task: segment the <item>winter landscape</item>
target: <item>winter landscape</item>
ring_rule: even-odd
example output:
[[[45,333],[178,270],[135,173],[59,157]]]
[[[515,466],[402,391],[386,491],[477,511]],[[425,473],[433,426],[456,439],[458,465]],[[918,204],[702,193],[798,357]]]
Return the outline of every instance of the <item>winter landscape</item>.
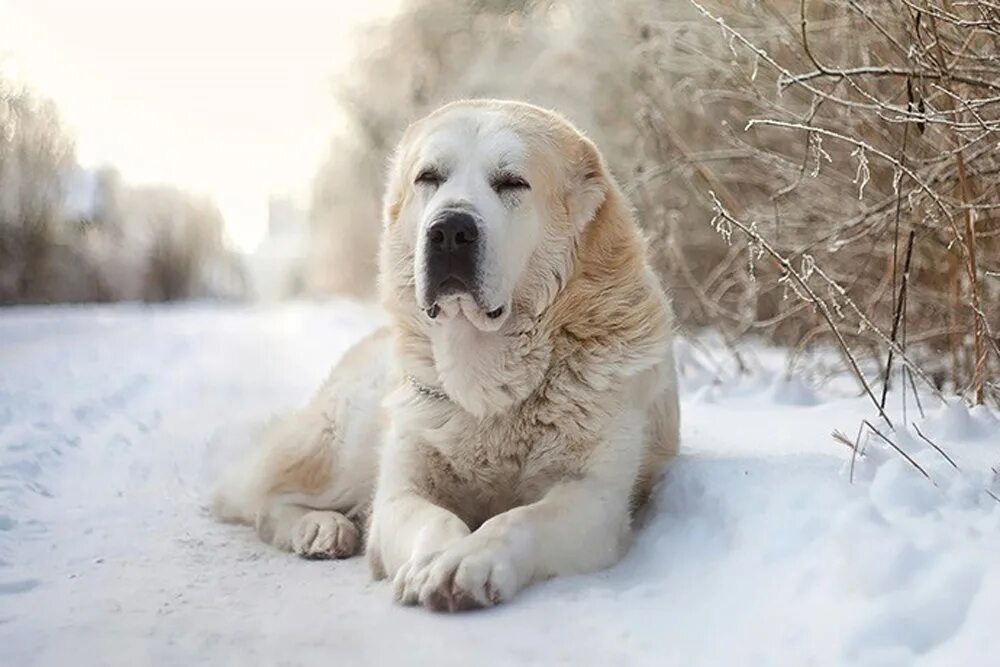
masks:
[[[373,0],[369,2],[0,0],[0,666],[29,667],[64,665],[786,665],[986,667],[1000,662],[1000,6],[989,0],[735,0]],[[681,412],[681,451],[660,478],[625,559],[607,570],[541,582],[495,608],[448,615],[394,603],[391,583],[373,581],[364,558],[307,561],[263,543],[249,527],[220,523],[209,513],[211,490],[224,467],[244,458],[269,422],[306,403],[348,347],[389,320],[375,295],[386,166],[407,125],[444,103],[466,97],[515,98],[560,111],[597,144],[648,242],[648,261],[673,303]]]

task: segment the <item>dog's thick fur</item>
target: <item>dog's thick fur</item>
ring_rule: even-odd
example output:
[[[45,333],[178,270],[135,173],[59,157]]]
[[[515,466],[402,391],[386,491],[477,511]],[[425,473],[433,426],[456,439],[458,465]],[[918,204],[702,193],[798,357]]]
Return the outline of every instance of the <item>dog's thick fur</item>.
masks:
[[[520,102],[462,101],[444,107],[407,129],[391,168],[384,211],[380,287],[392,323],[351,348],[309,406],[271,427],[251,462],[221,486],[214,505],[219,517],[254,524],[262,540],[307,557],[348,557],[362,549],[362,529],[373,576],[392,579],[396,600],[444,611],[487,606],[506,600],[532,581],[556,575],[590,571],[615,564],[630,544],[632,518],[678,445],[678,413],[670,305],[647,261],[645,242],[622,195],[594,145],[558,115]],[[494,201],[471,180],[440,196],[496,212],[485,224],[491,247],[521,246],[500,257],[486,273],[483,301],[503,304],[503,317],[488,317],[472,298],[450,300],[436,318],[421,299],[420,238],[439,192],[424,190],[416,173],[431,150],[445,150],[457,171],[469,162],[508,159],[526,174],[531,189]],[[470,180],[481,168],[470,165]]]

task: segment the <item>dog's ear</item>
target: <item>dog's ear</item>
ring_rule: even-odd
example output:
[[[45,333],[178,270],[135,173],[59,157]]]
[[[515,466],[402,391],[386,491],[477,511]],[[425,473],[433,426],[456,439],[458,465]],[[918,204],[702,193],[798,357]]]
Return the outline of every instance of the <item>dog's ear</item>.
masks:
[[[387,228],[396,224],[409,192],[408,181],[406,174],[411,165],[413,159],[410,148],[417,123],[413,123],[404,131],[388,161],[385,181],[386,189],[383,197],[382,216],[383,226]]]
[[[402,176],[402,145],[400,145],[390,158],[386,172],[386,190],[383,197],[382,216],[383,226],[387,228],[395,224],[398,218],[404,202],[405,197],[404,180]]]
[[[580,231],[596,217],[598,211],[607,198],[610,185],[606,167],[602,157],[593,142],[583,136],[579,139],[576,158],[572,162],[571,181],[569,187],[567,206],[570,218],[576,230]]]

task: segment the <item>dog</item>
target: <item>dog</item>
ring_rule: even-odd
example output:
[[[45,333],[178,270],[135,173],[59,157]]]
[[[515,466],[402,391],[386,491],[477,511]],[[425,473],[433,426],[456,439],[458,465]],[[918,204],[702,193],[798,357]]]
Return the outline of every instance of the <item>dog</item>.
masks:
[[[672,343],[674,323],[668,298],[648,262],[646,242],[623,195],[595,145],[558,114],[519,101],[471,100],[448,104],[408,127],[391,162],[384,205],[378,288],[391,323],[350,348],[310,404],[268,428],[252,456],[221,485],[213,504],[218,518],[252,524],[263,541],[308,558],[347,558],[365,549],[373,577],[390,579],[396,601],[444,612],[489,607],[508,600],[530,583],[559,575],[590,572],[615,564],[629,548],[634,520],[679,444],[679,411]]]

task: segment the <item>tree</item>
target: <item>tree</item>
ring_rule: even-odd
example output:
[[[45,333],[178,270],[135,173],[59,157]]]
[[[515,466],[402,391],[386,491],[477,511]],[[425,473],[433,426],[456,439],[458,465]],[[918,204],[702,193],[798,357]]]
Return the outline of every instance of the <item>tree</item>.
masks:
[[[50,101],[37,97],[25,89],[0,79],[0,302],[16,302],[51,298],[49,274],[53,271],[52,261],[58,234],[57,228],[64,191],[63,175],[75,164],[73,141],[62,127],[56,108]]]

